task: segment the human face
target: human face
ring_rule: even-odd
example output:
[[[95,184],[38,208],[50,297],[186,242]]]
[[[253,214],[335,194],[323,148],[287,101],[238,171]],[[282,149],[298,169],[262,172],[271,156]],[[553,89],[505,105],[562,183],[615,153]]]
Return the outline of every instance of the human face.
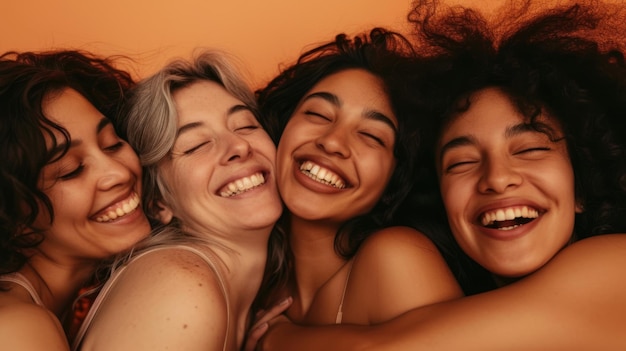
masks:
[[[393,153],[397,125],[397,121],[380,79],[365,70],[349,69],[331,75],[319,81],[300,101],[284,130],[277,149],[277,164],[279,189],[284,202],[292,215],[306,220],[325,221],[340,224],[356,216],[368,213],[379,200],[395,168],[396,161]]]
[[[531,129],[505,94],[493,87],[478,92],[472,97],[469,110],[456,117],[445,129],[440,139],[438,172],[440,176],[441,191],[454,237],[465,252],[476,261],[497,276],[508,277],[522,277],[540,268],[565,246],[573,233],[574,217],[577,208],[574,189],[574,175],[561,129],[553,119],[544,115],[538,120],[553,129],[557,141],[551,141],[548,135]]]
[[[172,195],[167,204],[172,215],[180,219],[187,230],[201,233],[208,232],[231,239],[238,233],[246,233],[252,230],[266,230],[271,228],[280,215],[282,206],[275,183],[274,166],[276,149],[271,139],[260,125],[248,106],[230,94],[220,84],[206,80],[196,82],[173,93],[178,116],[177,125],[177,136],[170,156],[160,164],[162,176]]]
[[[130,146],[117,136],[112,124],[87,100],[75,90],[65,89],[58,93],[51,94],[44,100],[43,111],[48,118],[62,126],[68,131],[71,137],[69,152],[59,159],[45,166],[41,174],[41,188],[51,201],[54,212],[54,220],[50,226],[48,215],[40,214],[36,224],[47,227],[44,240],[38,249],[86,259],[103,259],[127,249],[149,234],[150,226],[139,204],[141,192],[141,167],[137,156]],[[57,133],[56,137],[58,142],[65,143],[64,139]]]

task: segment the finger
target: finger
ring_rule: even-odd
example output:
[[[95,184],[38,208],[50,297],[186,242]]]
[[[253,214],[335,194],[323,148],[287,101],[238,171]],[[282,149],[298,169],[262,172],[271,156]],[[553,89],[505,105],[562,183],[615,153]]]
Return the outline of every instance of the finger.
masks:
[[[254,328],[273,319],[281,314],[290,307],[293,300],[291,297],[287,297],[279,303],[273,306],[268,310],[264,313],[262,317],[256,321],[253,327]]]
[[[269,326],[268,323],[262,323],[249,331],[246,342],[242,351],[254,351],[256,348],[258,342],[268,329]]]

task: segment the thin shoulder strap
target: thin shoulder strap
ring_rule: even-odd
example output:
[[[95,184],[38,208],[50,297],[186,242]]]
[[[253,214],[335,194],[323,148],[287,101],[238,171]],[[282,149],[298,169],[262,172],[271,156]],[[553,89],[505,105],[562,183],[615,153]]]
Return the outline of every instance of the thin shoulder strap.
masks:
[[[0,276],[0,281],[11,282],[21,286],[28,292],[32,299],[36,304],[40,306],[45,307],[45,306],[33,285],[31,283],[25,276],[18,272],[15,272],[7,275]]]
[[[353,261],[352,259],[349,263],[348,271],[343,290],[341,298],[340,303],[336,317],[335,325],[336,324],[340,324],[342,323],[343,311],[343,305],[346,292],[351,272],[354,259]]]
[[[151,248],[137,255],[113,273],[101,289],[89,310],[77,333],[72,345],[72,351],[77,351],[80,347],[87,331],[92,323],[98,311],[100,306],[118,279],[126,269],[130,263],[147,254],[166,249],[181,249],[189,251],[199,256],[206,262],[216,275],[226,302],[227,316],[227,323],[226,332],[223,350],[226,351],[230,324],[230,304],[224,280],[212,257],[197,249],[186,245],[169,245]]]

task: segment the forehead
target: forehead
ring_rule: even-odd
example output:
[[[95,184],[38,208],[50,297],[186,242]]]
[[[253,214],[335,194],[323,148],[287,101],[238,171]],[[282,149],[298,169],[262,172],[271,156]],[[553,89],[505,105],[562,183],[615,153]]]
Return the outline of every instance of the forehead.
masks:
[[[475,135],[494,136],[504,133],[513,126],[521,124],[526,124],[531,122],[531,118],[524,115],[514,103],[512,98],[497,88],[489,88],[478,91],[469,97],[469,107],[464,111],[459,113],[451,118],[446,124],[443,129],[441,140],[443,142],[450,138],[458,135],[469,134]],[[534,120],[550,128],[554,133],[561,134],[562,131],[557,120],[542,111]]]
[[[353,107],[359,107],[365,110],[372,110],[379,111],[393,120],[394,124],[397,123],[397,118],[394,113],[382,79],[364,69],[356,68],[345,69],[327,76],[318,82],[305,94],[301,103],[306,102],[306,98],[312,94],[319,92],[327,92],[337,97],[340,107],[348,106]]]
[[[42,103],[42,111],[47,118],[63,127],[67,132],[75,138],[81,138],[88,134],[93,134],[97,125],[101,122],[104,117],[86,98],[76,91],[70,88],[66,88],[58,91],[48,93]],[[55,135],[58,140],[63,138],[59,131],[54,130]]]
[[[207,80],[200,80],[192,83],[175,91],[172,95],[174,99],[178,116],[178,124],[187,122],[198,119],[213,119],[225,115],[229,108],[235,105],[243,105],[241,101],[226,91],[226,89],[219,83]]]

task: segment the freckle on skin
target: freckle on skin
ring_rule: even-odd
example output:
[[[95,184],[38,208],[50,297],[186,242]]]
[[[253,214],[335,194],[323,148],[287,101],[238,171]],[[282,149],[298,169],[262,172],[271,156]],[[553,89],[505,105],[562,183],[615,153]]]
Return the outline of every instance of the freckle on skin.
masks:
[[[184,324],[183,327],[183,329],[186,329],[187,328],[187,324]]]

